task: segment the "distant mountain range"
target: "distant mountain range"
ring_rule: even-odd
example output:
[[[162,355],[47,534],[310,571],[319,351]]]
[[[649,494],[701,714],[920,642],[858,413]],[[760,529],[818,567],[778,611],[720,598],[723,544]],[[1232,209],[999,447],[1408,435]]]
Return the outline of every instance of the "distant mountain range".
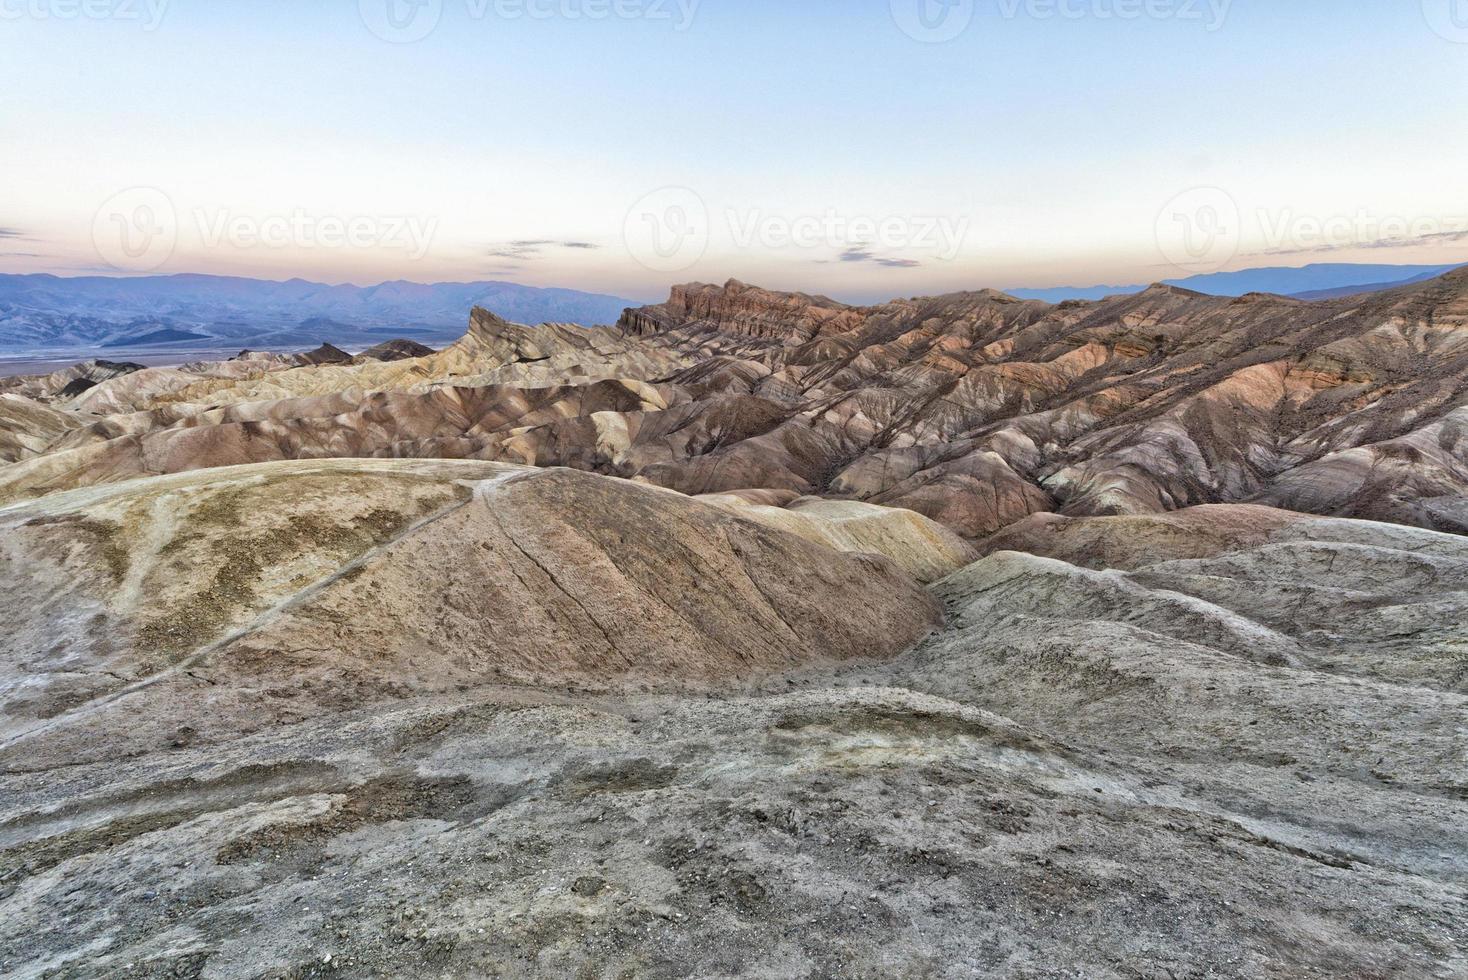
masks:
[[[625,309],[641,305],[634,300],[567,289],[539,288],[499,281],[425,284],[397,281],[368,287],[327,285],[296,279],[285,282],[205,275],[123,278],[0,274],[0,355],[85,351],[220,350],[234,347],[279,350],[304,349],[324,342],[366,348],[391,337],[411,338],[430,343],[451,341],[463,334],[470,309],[482,306],[511,321],[529,324],[560,322],[589,326],[616,323]],[[1296,268],[1262,268],[1168,280],[1167,284],[1223,297],[1262,292],[1315,300],[1376,291],[1440,276],[1455,266],[1319,264]],[[1052,302],[1141,293],[1146,285],[1007,290],[1017,297]]]
[[[1336,298],[1341,296],[1379,291],[1436,277],[1457,268],[1459,264],[1431,266],[1328,263],[1297,267],[1269,267],[1201,275],[1180,279],[1165,280],[1165,284],[1218,296],[1239,296],[1251,293],[1268,293],[1310,300]],[[1020,298],[1056,303],[1068,300],[1091,300],[1143,292],[1150,284],[1124,286],[1062,287],[1043,289],[1010,289],[1005,292]]]
[[[423,284],[400,281],[368,287],[326,285],[295,279],[285,282],[201,275],[125,278],[89,277],[65,278],[49,275],[0,275],[0,352],[17,353],[59,349],[232,346],[281,349],[321,343],[373,345],[390,336],[435,340],[455,339],[463,333],[472,307],[484,306],[515,322],[567,322],[588,326],[615,323],[625,308],[640,305],[633,300],[566,289],[537,288],[499,281]]]

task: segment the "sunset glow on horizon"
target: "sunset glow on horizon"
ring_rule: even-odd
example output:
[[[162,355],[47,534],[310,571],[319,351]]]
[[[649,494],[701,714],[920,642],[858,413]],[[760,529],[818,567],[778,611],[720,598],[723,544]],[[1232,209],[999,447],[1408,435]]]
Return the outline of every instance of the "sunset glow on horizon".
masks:
[[[273,0],[231,10],[197,0],[97,0],[89,17],[61,4],[6,0],[0,20],[3,155],[0,159],[0,272],[121,275],[191,272],[338,282],[504,280],[656,300],[675,281],[738,279],[859,301],[970,288],[1138,283],[1226,269],[1322,262],[1468,263],[1468,138],[1458,98],[1468,85],[1468,41],[1433,16],[1432,0],[1386,5],[1205,0],[935,3],[909,17],[903,0],[794,3],[649,0],[351,0],[310,6]],[[1412,66],[1392,76],[1358,70],[1364,59]]]

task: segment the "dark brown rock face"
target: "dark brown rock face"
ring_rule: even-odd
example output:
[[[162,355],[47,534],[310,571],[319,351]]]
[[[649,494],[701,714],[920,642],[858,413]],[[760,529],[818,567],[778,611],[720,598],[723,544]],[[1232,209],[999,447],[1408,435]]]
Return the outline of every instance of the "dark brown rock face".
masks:
[[[346,364],[352,362],[352,355],[329,343],[323,343],[317,349],[297,355],[297,360],[304,365],[339,364]]]
[[[424,357],[435,353],[433,349],[415,341],[407,339],[396,339],[379,344],[363,352],[359,358],[381,361],[393,361]]]

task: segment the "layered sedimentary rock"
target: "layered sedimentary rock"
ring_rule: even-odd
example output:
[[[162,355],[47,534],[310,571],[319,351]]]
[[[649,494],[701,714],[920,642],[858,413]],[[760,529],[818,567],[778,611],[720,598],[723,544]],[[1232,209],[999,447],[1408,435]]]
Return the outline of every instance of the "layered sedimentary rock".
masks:
[[[742,352],[768,373],[745,370],[749,393],[774,403],[799,390],[799,410],[761,433],[696,458],[653,467],[647,475],[684,489],[705,489],[733,469],[738,482],[891,503],[918,510],[976,538],[1039,510],[1079,514],[1146,513],[1208,503],[1256,500],[1297,509],[1463,530],[1458,503],[1468,486],[1468,459],[1458,437],[1468,399],[1468,269],[1436,280],[1371,296],[1312,303],[1261,295],[1220,299],[1161,285],[1136,296],[1053,307],[987,292],[903,301],[857,311],[811,297],[772,294],[740,285],[679,288],[667,304],[624,317],[627,331],[665,337],[734,334],[768,346],[760,355]]]
[[[1464,518],[1465,290],[1463,274],[1368,297],[1311,304],[1260,295],[1228,301],[1161,287],[1127,299],[1048,306],[986,292],[858,307],[744,286],[688,286],[608,330],[516,325],[476,310],[467,337],[437,354],[308,366],[278,354],[131,372],[70,393],[60,379],[13,382],[1,403],[0,587],[0,973],[24,976],[1016,976],[1460,976],[1467,968],[1468,550]]]
[[[0,394],[0,464],[15,462],[41,454],[54,445],[67,433],[86,424],[85,420],[73,414],[55,409],[47,405],[13,393]]]
[[[666,304],[629,311],[618,328],[522,327],[475,310],[467,337],[441,353],[313,367],[270,356],[129,373],[67,398],[51,385],[17,382],[52,407],[93,421],[44,439],[44,457],[0,469],[0,501],[133,476],[273,459],[400,456],[469,458],[578,468],[657,484],[694,495],[766,489],[900,507],[921,513],[976,541],[1036,512],[1091,515],[1152,513],[1205,504],[1245,502],[1462,532],[1468,464],[1462,433],[1468,408],[1468,269],[1376,294],[1311,303],[1265,295],[1221,299],[1161,285],[1138,295],[1052,306],[988,291],[903,300],[865,309],[798,293],[776,293],[737,283],[677,287]]]

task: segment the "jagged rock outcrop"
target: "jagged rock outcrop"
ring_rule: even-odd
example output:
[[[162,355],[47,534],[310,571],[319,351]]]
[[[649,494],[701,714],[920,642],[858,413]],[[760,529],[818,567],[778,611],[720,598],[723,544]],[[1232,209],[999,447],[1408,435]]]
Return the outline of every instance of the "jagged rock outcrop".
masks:
[[[702,330],[714,333],[741,335],[791,346],[804,344],[820,336],[848,333],[862,324],[862,311],[823,297],[796,293],[777,293],[731,280],[724,287],[694,284],[673,287],[667,304],[628,311],[620,325],[628,334],[654,336],[674,330]]]

